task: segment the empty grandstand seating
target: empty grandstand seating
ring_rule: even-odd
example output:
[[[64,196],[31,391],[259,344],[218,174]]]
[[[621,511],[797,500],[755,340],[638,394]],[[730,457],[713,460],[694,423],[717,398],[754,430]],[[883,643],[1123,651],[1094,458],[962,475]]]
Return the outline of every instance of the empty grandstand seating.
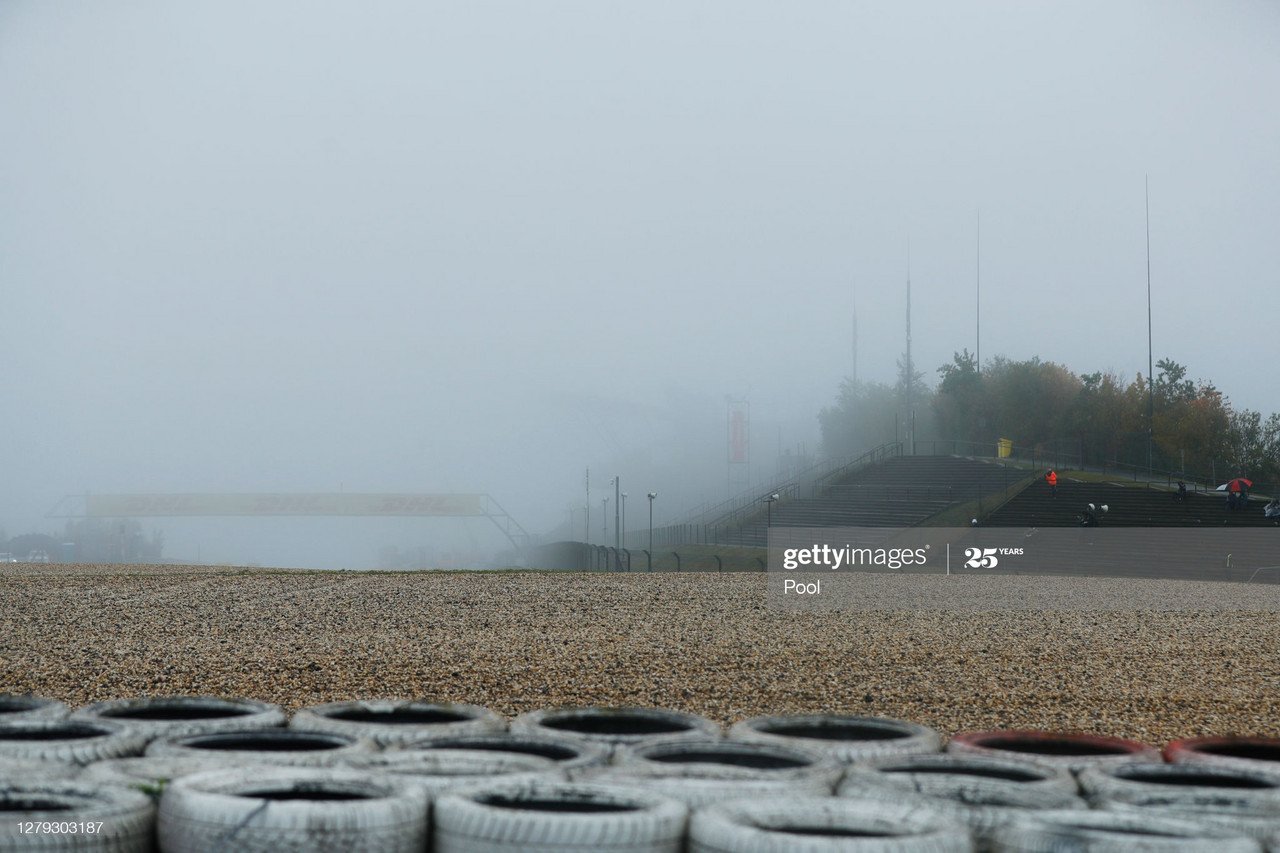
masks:
[[[762,546],[766,544],[767,522],[775,526],[800,527],[855,526],[882,527],[902,527],[920,524],[947,507],[1003,491],[1026,475],[1025,471],[992,462],[952,456],[904,456],[864,468],[834,483],[825,484],[817,497],[778,501],[770,511],[765,510],[740,525],[717,531],[715,540],[725,544]]]
[[[1276,520],[1263,517],[1263,500],[1250,500],[1247,509],[1227,510],[1225,493],[1189,493],[1185,503],[1173,500],[1173,491],[1141,484],[1080,482],[1064,476],[1059,483],[1057,495],[1052,497],[1048,484],[1042,481],[1033,484],[981,521],[984,526],[1047,527],[1076,525],[1082,509],[1089,503],[1109,505],[1109,511],[1100,519],[1103,525],[1111,527],[1271,526]]]

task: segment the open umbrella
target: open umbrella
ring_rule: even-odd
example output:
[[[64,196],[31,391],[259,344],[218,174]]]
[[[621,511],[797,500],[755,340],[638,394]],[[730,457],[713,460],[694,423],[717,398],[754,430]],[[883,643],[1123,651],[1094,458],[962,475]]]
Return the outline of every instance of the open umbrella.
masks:
[[[1252,488],[1253,482],[1246,478],[1236,478],[1217,487],[1217,491],[1242,491],[1243,489]]]

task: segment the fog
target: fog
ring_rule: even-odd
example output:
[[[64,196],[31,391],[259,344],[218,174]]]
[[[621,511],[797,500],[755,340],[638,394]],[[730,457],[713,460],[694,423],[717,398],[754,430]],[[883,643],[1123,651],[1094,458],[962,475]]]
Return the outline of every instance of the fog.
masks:
[[[974,349],[978,226],[981,221],[981,355],[1056,360],[1076,370],[1147,371],[1145,179],[1149,176],[1154,357],[1174,357],[1244,407],[1276,411],[1280,249],[1280,7],[1273,3],[600,3],[48,2],[8,0],[0,8],[0,357],[5,422],[0,519],[7,534],[62,529],[44,515],[63,494],[155,492],[477,492],[490,494],[531,533],[546,532],[585,504],[584,469],[591,467],[592,527],[618,473],[636,520],[651,489],[659,522],[726,494],[726,396],[750,400],[753,483],[772,475],[780,449],[817,451],[817,413],[851,371],[850,316],[857,305],[860,379],[891,381],[902,346],[909,245],[915,361],[930,382],[955,350]],[[175,559],[307,566],[374,566],[386,546],[472,553],[504,547],[485,520],[147,519]]]

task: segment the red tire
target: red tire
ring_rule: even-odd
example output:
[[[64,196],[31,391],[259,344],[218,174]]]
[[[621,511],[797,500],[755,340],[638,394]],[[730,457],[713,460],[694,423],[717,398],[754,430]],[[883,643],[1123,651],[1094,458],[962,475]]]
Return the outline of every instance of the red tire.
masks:
[[[947,752],[992,757],[1058,767],[1064,766],[1077,770],[1096,765],[1135,761],[1160,761],[1160,752],[1155,748],[1140,742],[1120,738],[1090,734],[1031,730],[997,730],[958,734],[947,745]]]
[[[1280,738],[1233,736],[1217,736],[1186,739],[1171,742],[1164,749],[1164,759],[1171,763],[1191,763],[1280,772]]]

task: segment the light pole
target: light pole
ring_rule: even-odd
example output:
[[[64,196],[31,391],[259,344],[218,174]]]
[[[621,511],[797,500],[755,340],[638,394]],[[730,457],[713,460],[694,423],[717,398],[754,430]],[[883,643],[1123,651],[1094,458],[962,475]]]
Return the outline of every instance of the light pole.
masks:
[[[620,535],[622,546],[625,546],[626,520],[626,501],[628,496],[627,493],[621,493],[621,518]]]
[[[772,503],[779,500],[779,493],[773,493],[765,499],[767,506],[767,528],[771,526],[771,515]]]
[[[607,496],[602,499],[602,511],[601,515],[602,533],[602,543],[607,545],[607,503],[609,499]]]
[[[612,481],[615,486],[615,549],[621,549],[621,537],[620,532],[621,526],[620,512],[621,514],[620,483],[620,476],[615,476]]]
[[[653,503],[657,496],[657,492],[649,492],[647,496],[649,503],[649,552],[651,556],[653,552]]]

